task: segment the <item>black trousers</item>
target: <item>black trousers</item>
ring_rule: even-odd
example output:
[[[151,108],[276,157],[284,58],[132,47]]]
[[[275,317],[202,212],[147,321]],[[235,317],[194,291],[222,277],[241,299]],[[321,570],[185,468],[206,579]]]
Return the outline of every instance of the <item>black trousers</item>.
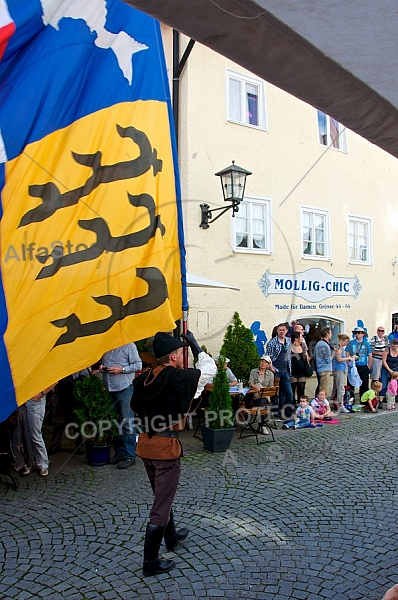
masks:
[[[299,403],[299,400],[302,395],[304,395],[305,391],[306,381],[302,382],[296,381],[298,382],[292,382],[291,384],[293,396],[293,403]]]
[[[165,460],[142,459],[155,497],[150,513],[150,523],[164,528],[168,523],[172,506],[180,478],[181,468],[181,459]]]
[[[361,386],[360,387],[360,395],[362,398],[362,396],[365,392],[369,390],[369,373],[370,373],[369,369],[367,365],[362,365],[364,366],[357,366],[357,370],[362,382]]]

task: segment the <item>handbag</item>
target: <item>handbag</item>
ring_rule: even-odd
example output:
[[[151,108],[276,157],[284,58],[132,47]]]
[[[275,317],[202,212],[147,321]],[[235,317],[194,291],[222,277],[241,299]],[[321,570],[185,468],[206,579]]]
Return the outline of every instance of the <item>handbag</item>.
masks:
[[[304,368],[305,377],[311,377],[313,374],[313,370],[309,362],[307,361],[305,361]]]

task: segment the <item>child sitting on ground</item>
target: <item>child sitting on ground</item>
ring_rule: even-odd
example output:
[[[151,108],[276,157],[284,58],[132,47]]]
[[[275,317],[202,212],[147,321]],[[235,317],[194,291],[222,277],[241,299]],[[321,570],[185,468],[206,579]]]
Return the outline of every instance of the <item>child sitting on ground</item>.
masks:
[[[386,394],[387,410],[395,410],[395,398],[398,393],[398,372],[394,371],[391,375],[391,379],[388,386]]]
[[[296,429],[301,428],[315,426],[314,421],[315,413],[313,409],[309,404],[309,400],[308,396],[304,395],[299,397],[299,406],[296,410],[294,415],[293,413],[294,420],[289,420],[283,425],[283,429],[288,429],[292,428]]]
[[[329,402],[326,397],[326,390],[319,390],[317,399],[316,397],[311,401],[311,405],[314,410],[315,414],[315,419],[322,420],[328,420],[332,419],[332,411],[330,407]]]
[[[374,413],[377,412],[376,408],[378,404],[378,399],[377,397],[383,386],[381,382],[377,381],[373,381],[371,385],[371,389],[365,392],[361,397],[360,402],[362,406],[364,411],[370,411]]]

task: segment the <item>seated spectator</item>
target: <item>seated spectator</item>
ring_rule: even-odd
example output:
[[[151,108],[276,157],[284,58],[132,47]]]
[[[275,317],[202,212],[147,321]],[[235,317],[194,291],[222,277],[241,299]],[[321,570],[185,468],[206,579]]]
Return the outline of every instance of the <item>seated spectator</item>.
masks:
[[[291,428],[296,429],[314,426],[315,412],[309,404],[309,397],[305,395],[300,397],[299,402],[299,406],[293,415],[294,419],[288,421],[283,425],[283,429],[289,429]]]
[[[274,386],[274,375],[269,369],[272,361],[270,357],[264,354],[261,358],[259,364],[257,368],[251,370],[249,378],[249,388],[256,391],[253,395],[255,399],[260,397],[261,388]]]
[[[314,410],[315,414],[315,419],[321,420],[328,419],[332,419],[332,413],[329,402],[326,397],[326,393],[325,390],[319,390],[318,396],[312,400],[311,405]]]
[[[224,361],[224,369],[226,370],[227,378],[229,382],[230,387],[238,385],[238,381],[237,379],[231,370],[228,366],[229,361],[231,360],[229,358],[225,358]],[[214,359],[218,368],[219,362],[219,358],[221,357],[217,357]]]
[[[378,405],[378,395],[382,388],[382,383],[378,381],[374,381],[371,385],[371,389],[365,392],[361,397],[360,402],[363,407],[363,411],[370,411],[374,413],[378,411],[376,409]]]

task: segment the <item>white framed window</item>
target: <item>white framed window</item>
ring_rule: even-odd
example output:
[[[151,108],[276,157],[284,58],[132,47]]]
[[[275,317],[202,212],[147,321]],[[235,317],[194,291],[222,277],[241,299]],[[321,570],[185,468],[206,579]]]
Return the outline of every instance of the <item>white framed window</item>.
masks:
[[[371,256],[371,220],[367,218],[359,217],[352,215],[348,215],[348,244],[349,262],[352,263],[371,264],[372,257]]]
[[[251,197],[246,197],[239,205],[239,211],[233,219],[233,246],[235,251],[239,252],[260,253],[269,254],[272,250],[271,227],[271,200]]]
[[[301,207],[301,228],[302,250],[302,256],[306,258],[330,259],[330,243],[329,220],[329,215],[328,211],[306,207]]]
[[[317,113],[318,127],[319,141],[321,145],[347,152],[346,131],[345,126],[341,124],[333,118],[318,110]]]
[[[265,130],[266,126],[265,91],[264,82],[260,79],[239,73],[227,70],[227,110],[228,120],[242,124],[251,126]]]

